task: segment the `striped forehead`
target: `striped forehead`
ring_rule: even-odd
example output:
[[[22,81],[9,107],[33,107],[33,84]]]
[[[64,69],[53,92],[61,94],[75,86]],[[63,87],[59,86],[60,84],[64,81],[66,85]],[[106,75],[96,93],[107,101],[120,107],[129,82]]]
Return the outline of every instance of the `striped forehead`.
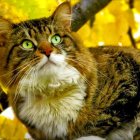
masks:
[[[43,35],[43,34],[47,35],[48,33],[48,36],[51,32],[50,26],[50,22],[47,21],[47,19],[39,19],[37,20],[31,20],[23,22],[17,25],[17,29],[16,29],[19,35],[23,36],[21,37],[26,37],[30,36],[28,37],[33,38],[37,36],[35,35]]]

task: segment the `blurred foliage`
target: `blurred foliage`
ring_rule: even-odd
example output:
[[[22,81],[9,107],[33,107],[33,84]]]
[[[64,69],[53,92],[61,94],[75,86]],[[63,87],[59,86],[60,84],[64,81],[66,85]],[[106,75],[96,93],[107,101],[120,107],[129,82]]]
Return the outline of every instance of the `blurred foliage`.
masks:
[[[79,32],[84,35],[82,36],[81,36],[85,41],[86,45],[90,46],[97,45],[114,45],[125,46],[129,46],[132,44],[128,35],[128,31],[129,27],[132,29],[134,38],[136,39],[136,41],[140,39],[140,3],[139,4],[139,6],[137,6],[137,5],[140,0],[135,0],[135,8],[131,9],[129,8],[128,1],[126,0],[113,0],[109,5],[98,13],[96,14],[94,23],[93,28],[90,28],[89,24],[86,24]],[[136,46],[140,47],[139,44]],[[84,33],[86,30],[86,34]]]
[[[130,26],[132,29],[134,37],[138,43],[136,47],[140,48],[140,0],[134,0],[134,8],[130,9],[128,4],[129,0],[112,0],[112,2],[101,11],[97,14],[96,14],[94,23],[92,29],[89,25],[89,23],[85,24],[78,32],[78,33],[83,35],[81,37],[86,46],[108,45],[113,45],[128,46],[132,45],[129,37],[127,33]],[[27,19],[31,19],[50,16],[49,15],[53,12],[57,5],[66,0],[30,0],[32,1],[24,0],[20,1],[16,0],[0,0],[0,15],[2,15],[6,18],[13,20],[14,22],[18,22]],[[72,5],[78,2],[78,0],[71,0]],[[9,10],[10,8],[10,12],[9,14]]]
[[[90,27],[90,23],[89,22],[82,27],[78,32],[79,35],[83,35],[81,37],[86,47],[87,46],[93,46],[112,45],[127,46],[131,46],[131,42],[128,33],[128,29],[131,28],[137,47],[140,48],[140,0],[134,0],[134,8],[130,9],[128,4],[129,0],[112,0],[112,2],[102,10],[96,14],[94,24],[93,22],[93,27]],[[50,16],[52,12],[53,12],[57,5],[66,0],[11,0],[0,0],[0,16],[2,16],[6,18],[11,20],[16,23],[27,19],[31,19]],[[8,139],[14,136],[14,138],[21,139],[25,133],[25,128],[16,120],[11,121],[3,117],[0,117],[0,137],[6,138]],[[78,0],[71,0],[72,5],[78,2]]]
[[[13,120],[6,118],[0,115],[0,140],[23,140],[26,132],[27,132],[26,129],[16,118]]]

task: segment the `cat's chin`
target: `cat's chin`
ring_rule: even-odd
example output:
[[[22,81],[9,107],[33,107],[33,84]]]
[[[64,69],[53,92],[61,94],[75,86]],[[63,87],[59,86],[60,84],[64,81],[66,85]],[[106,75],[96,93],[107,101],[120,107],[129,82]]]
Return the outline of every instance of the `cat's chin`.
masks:
[[[54,67],[58,67],[59,66],[55,63],[49,60],[48,61],[38,69],[41,69],[39,70],[44,69],[50,69]]]

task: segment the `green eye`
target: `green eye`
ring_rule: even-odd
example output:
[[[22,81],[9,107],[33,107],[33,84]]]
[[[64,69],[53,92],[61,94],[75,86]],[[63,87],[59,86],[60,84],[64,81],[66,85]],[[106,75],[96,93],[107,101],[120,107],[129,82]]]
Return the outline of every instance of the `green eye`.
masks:
[[[58,35],[53,35],[51,38],[51,43],[55,45],[57,45],[61,43],[61,37]]]
[[[25,49],[32,49],[34,46],[32,42],[28,40],[26,40],[22,43],[22,47]]]

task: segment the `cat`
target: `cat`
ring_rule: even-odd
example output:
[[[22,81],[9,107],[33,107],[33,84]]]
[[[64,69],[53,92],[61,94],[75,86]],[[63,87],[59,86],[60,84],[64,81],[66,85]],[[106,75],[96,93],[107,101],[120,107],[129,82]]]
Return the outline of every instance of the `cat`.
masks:
[[[71,7],[69,2],[64,2],[58,6],[51,17],[24,21],[16,24],[15,24],[10,21],[0,18],[0,76],[0,85],[3,90],[8,93],[9,103],[12,107],[16,116],[27,128],[30,135],[36,140],[73,140],[88,136],[93,136],[92,139],[121,140],[133,140],[133,136],[138,126],[137,122],[138,122],[140,94],[140,51],[132,48],[114,47],[85,48],[77,34],[71,31]]]

